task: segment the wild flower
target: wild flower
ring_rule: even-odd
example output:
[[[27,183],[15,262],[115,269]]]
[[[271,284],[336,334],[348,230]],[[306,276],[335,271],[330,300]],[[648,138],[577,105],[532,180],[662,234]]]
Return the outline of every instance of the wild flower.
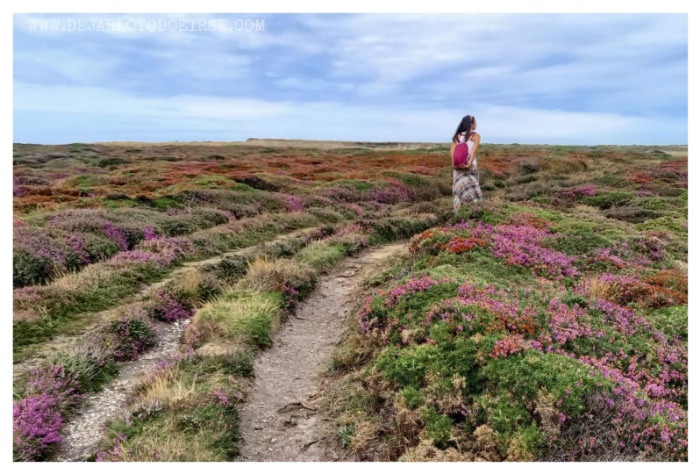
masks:
[[[144,240],[146,241],[155,239],[157,236],[155,229],[153,226],[145,226],[143,230],[144,230]]]
[[[360,217],[364,216],[366,211],[363,207],[359,205],[354,203],[349,203],[351,204],[346,204],[345,207],[351,210],[359,217]]]
[[[24,461],[35,461],[44,459],[54,446],[62,441],[60,433],[63,422],[62,414],[74,407],[78,402],[80,396],[78,392],[78,384],[73,375],[66,372],[60,365],[45,368],[32,370],[26,388],[27,397],[13,402],[13,451],[15,460]]]
[[[90,257],[86,249],[86,243],[84,238],[80,236],[74,235],[70,235],[66,241],[67,245],[71,248],[75,255],[80,261],[84,265],[90,264]]]
[[[283,202],[288,211],[293,212],[297,212],[304,211],[305,207],[302,201],[298,196],[290,195],[283,195]]]
[[[158,288],[152,295],[152,302],[148,310],[150,316],[156,319],[167,322],[172,322],[183,319],[186,319],[192,316],[194,312],[194,306],[188,302],[182,293],[178,291],[165,288]]]
[[[355,222],[348,224],[343,227],[337,231],[334,235],[340,237],[356,233],[362,233],[364,228],[358,223]]]
[[[281,287],[281,292],[284,299],[284,306],[286,311],[292,311],[296,305],[299,300],[299,292],[289,281],[284,281]]]
[[[478,246],[485,246],[485,240],[471,237],[462,237],[456,236],[451,239],[448,243],[441,246],[442,249],[448,251],[446,252],[457,254],[469,251],[473,249]]]
[[[185,237],[155,237],[141,242],[139,248],[159,255],[160,262],[165,266],[169,266],[179,261],[189,257],[195,254],[195,249],[191,240]]]
[[[375,188],[370,191],[370,200],[384,204],[394,204],[400,202],[411,201],[414,197],[414,193],[400,181],[392,179],[388,181],[389,185],[383,188]]]
[[[535,272],[544,276],[561,278],[563,276],[570,277],[577,276],[581,273],[574,265],[576,258],[543,246],[542,241],[551,235],[549,231],[531,226],[526,226],[501,224],[494,227],[494,234],[491,239],[492,254],[496,257],[505,260],[508,264],[522,266],[530,268]]]
[[[597,190],[595,185],[590,184],[586,185],[568,188],[561,191],[557,193],[558,198],[570,199],[574,199],[579,197],[588,196],[595,196]]]
[[[119,459],[125,452],[123,445],[127,438],[122,432],[118,432],[116,437],[112,440],[113,444],[111,450],[107,451],[100,451],[97,455],[95,461],[98,462],[107,462]]]
[[[142,250],[130,250],[120,252],[110,259],[105,262],[105,265],[116,268],[127,268],[134,264],[151,264],[157,267],[165,267],[169,265],[169,258],[156,253]]]
[[[438,284],[439,282],[427,276],[411,279],[404,283],[393,288],[386,293],[387,299],[387,304],[394,305],[405,295],[416,294],[414,293],[425,291],[431,287]]]
[[[63,421],[55,396],[48,394],[42,394],[32,396],[13,402],[13,458],[18,461],[37,461],[43,459],[54,446],[62,441],[60,433]]]
[[[118,361],[133,360],[137,358],[139,354],[145,352],[151,348],[156,344],[156,335],[152,327],[145,319],[147,314],[145,310],[141,309],[130,315],[124,315],[118,320],[112,323],[110,330],[114,340],[113,353],[114,358]]]
[[[70,373],[60,365],[56,364],[48,367],[38,368],[32,370],[26,385],[26,392],[30,395],[39,395],[44,394],[52,396],[59,411],[63,412],[76,406],[80,398],[79,389],[79,384],[74,374]]]
[[[122,251],[128,250],[129,246],[127,237],[125,232],[117,227],[111,222],[108,222],[103,225],[103,232],[106,237],[113,241],[119,246]]]
[[[496,342],[495,346],[489,355],[493,358],[497,358],[506,357],[523,351],[525,347],[525,340],[520,334],[514,334],[506,337]]]
[[[341,202],[352,203],[360,201],[364,198],[362,196],[354,187],[347,185],[337,186],[325,189],[322,193],[322,196],[327,197],[335,202]]]
[[[220,388],[216,388],[212,391],[217,400],[220,405],[224,406],[228,406],[230,405],[230,401],[229,401],[227,396],[224,391]]]

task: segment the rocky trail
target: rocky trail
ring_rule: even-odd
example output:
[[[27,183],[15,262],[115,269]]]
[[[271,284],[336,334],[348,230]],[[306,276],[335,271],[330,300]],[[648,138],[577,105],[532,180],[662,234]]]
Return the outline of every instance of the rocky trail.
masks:
[[[61,449],[57,454],[55,461],[84,461],[98,451],[104,428],[108,421],[118,416],[127,406],[129,398],[138,386],[144,375],[154,370],[160,361],[171,359],[177,354],[181,335],[190,319],[171,324],[159,323],[154,327],[159,341],[156,348],[142,355],[139,359],[123,364],[120,368],[119,375],[113,380],[101,391],[88,395],[82,404],[80,414],[71,420],[64,429]]]
[[[346,319],[354,305],[357,287],[365,271],[396,252],[405,248],[405,244],[393,244],[372,249],[356,257],[346,259],[333,271],[320,279],[314,292],[298,307],[296,312],[277,335],[272,348],[262,353],[255,361],[255,382],[249,399],[241,408],[240,415],[241,433],[244,440],[239,461],[337,461],[345,456],[335,451],[323,438],[325,421],[315,402],[320,398],[321,381],[319,376],[327,366],[332,352],[340,341]]]

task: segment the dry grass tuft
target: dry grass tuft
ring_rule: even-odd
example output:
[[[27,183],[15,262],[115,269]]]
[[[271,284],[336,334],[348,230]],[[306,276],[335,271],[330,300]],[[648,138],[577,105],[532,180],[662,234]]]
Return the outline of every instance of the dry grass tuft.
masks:
[[[549,437],[554,437],[559,435],[561,430],[561,425],[558,420],[559,411],[556,409],[554,396],[542,388],[535,400],[535,408],[534,412],[540,419],[540,426],[545,435]]]
[[[163,369],[141,385],[139,395],[134,401],[135,406],[152,406],[156,404],[169,404],[184,400],[193,395],[197,392],[196,379],[190,383],[186,383],[184,378],[180,372],[181,372],[179,363]]]
[[[179,276],[176,282],[175,281],[176,286],[187,292],[196,293],[204,280],[204,276],[195,268],[189,268],[182,272]]]
[[[602,281],[598,276],[592,276],[594,277],[582,278],[579,287],[582,293],[588,298],[594,300],[604,299],[613,300],[616,294],[615,287],[611,282]]]
[[[258,291],[278,291],[285,282],[295,281],[301,278],[312,278],[313,272],[311,268],[297,261],[289,259],[273,259],[263,256],[249,262],[246,276],[238,282],[237,289],[246,289]]]
[[[399,460],[406,462],[462,462],[485,461],[485,459],[477,458],[473,453],[461,453],[452,447],[445,450],[441,450],[435,447],[430,440],[422,440],[417,446],[406,451],[406,452]]]

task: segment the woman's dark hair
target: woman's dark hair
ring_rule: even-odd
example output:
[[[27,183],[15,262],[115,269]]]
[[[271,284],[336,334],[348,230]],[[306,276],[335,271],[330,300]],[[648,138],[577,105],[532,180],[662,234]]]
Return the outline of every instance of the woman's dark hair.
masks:
[[[470,115],[465,115],[462,119],[458,126],[456,131],[453,137],[453,142],[456,142],[459,134],[466,131],[468,137],[474,122],[474,117]]]

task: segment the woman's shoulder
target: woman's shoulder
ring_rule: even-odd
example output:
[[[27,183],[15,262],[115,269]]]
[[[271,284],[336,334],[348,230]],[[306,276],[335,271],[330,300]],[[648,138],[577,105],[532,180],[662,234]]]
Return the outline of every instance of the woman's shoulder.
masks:
[[[471,137],[472,140],[476,139],[480,139],[481,137],[479,133],[475,131],[476,132],[472,132]]]

